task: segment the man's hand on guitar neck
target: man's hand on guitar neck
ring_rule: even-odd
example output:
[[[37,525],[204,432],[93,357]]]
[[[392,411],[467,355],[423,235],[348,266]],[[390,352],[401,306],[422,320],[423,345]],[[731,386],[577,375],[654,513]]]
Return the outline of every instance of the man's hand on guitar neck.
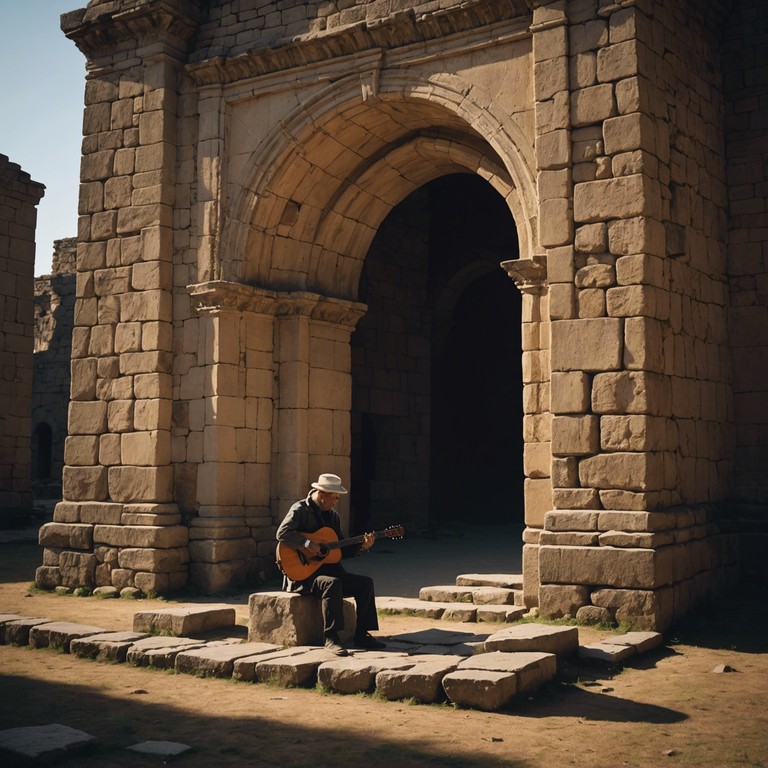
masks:
[[[372,547],[375,541],[375,535],[372,533],[364,533],[363,541],[360,547],[360,552],[364,552]]]

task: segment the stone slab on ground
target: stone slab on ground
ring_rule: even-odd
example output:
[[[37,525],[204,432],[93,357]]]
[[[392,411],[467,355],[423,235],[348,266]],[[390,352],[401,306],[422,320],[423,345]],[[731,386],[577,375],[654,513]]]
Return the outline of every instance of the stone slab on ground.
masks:
[[[435,628],[395,635],[390,638],[391,643],[396,643],[408,649],[410,653],[423,652],[421,648],[436,646],[441,646],[445,648],[472,646],[473,648],[487,640],[488,635],[471,632],[465,632]]]
[[[4,753],[27,760],[34,761],[46,762],[68,756],[81,750],[93,743],[97,739],[83,731],[59,724],[49,724],[47,725],[21,727],[0,731],[0,756]]]
[[[495,651],[513,652],[536,651],[556,654],[561,657],[566,657],[575,653],[578,648],[578,627],[549,625],[533,623],[526,623],[505,628],[491,635],[485,642],[485,650],[490,652]]]
[[[517,590],[523,590],[523,578],[522,574],[485,574],[472,573],[458,575],[455,581],[457,586],[480,586],[499,587]]]
[[[5,625],[12,622],[32,619],[33,617],[11,614],[0,614],[0,644],[5,644]]]
[[[181,743],[168,741],[145,741],[125,748],[126,750],[144,754],[162,757],[171,757],[181,755],[192,747]]]
[[[423,657],[413,656],[414,664],[410,667],[402,669],[389,669],[379,672],[376,676],[376,693],[390,700],[412,699],[422,703],[431,703],[442,700],[444,696],[442,681],[445,675],[457,668],[463,658],[458,656],[431,656]]]
[[[280,646],[266,643],[237,643],[224,645],[209,645],[193,650],[183,651],[176,656],[174,668],[176,672],[209,677],[230,678],[233,674],[235,661],[239,659],[269,652],[280,650]]]
[[[136,641],[146,638],[148,634],[144,633],[122,631],[114,631],[73,639],[70,645],[70,653],[80,658],[85,658],[103,662],[115,662],[120,663],[125,662],[128,651]]]
[[[373,658],[366,654],[362,655],[336,659],[321,664],[317,671],[318,684],[328,690],[344,694],[350,694],[371,692],[375,687],[376,674],[385,669],[405,669],[412,666],[416,663],[413,658],[403,654],[395,654]]]
[[[518,595],[517,591],[500,587],[482,586],[437,585],[424,587],[419,591],[419,599],[434,602],[445,602],[450,603],[454,602],[471,603],[475,605],[515,605]]]
[[[517,677],[517,695],[533,691],[553,679],[557,671],[557,658],[555,654],[542,652],[503,652],[497,651],[477,655],[462,661],[459,666],[459,670],[488,670],[500,672],[514,673]]]
[[[313,597],[279,591],[250,594],[249,602],[248,640],[252,642],[264,642],[287,646],[318,646],[323,644],[323,624],[320,601]],[[345,629],[338,633],[343,643],[352,639],[356,622],[356,612],[354,600],[344,599],[343,604]]]
[[[322,648],[313,648],[302,653],[290,656],[277,657],[257,662],[255,667],[256,681],[287,687],[308,687],[314,685],[317,679],[317,670],[321,664],[337,658],[333,653]]]
[[[274,651],[267,651],[263,653],[255,654],[234,660],[233,665],[233,672],[232,676],[234,680],[242,682],[258,682],[256,670],[257,664],[264,661],[275,659],[279,659],[302,654],[312,650],[318,650],[317,647],[303,646],[294,646]]]
[[[50,623],[36,625],[30,629],[29,638],[29,645],[35,648],[51,648],[69,652],[71,642],[75,639],[86,637],[106,632],[106,628],[86,625],[70,622],[55,621]]]
[[[658,632],[648,631],[634,631],[609,638],[604,641],[614,645],[628,645],[636,648],[638,654],[642,654],[654,649],[663,645],[664,639],[662,634]]]
[[[141,611],[134,614],[133,625],[133,630],[137,632],[171,632],[177,636],[185,636],[200,635],[218,629],[235,626],[236,620],[236,611],[233,607],[218,605],[198,605],[160,609],[149,611]]]
[[[420,600],[416,598],[408,598],[388,596],[385,596],[376,598],[377,609],[379,613],[386,615],[390,614],[414,616],[431,619],[441,619],[445,610],[452,605],[449,603],[442,603]]]
[[[578,651],[578,657],[583,660],[597,661],[609,663],[619,664],[636,655],[638,650],[632,645],[613,644],[607,641],[597,643],[588,645],[579,646]]]
[[[489,711],[496,711],[511,701],[517,693],[518,678],[516,673],[491,670],[480,670],[476,669],[466,670],[457,669],[444,677],[442,683],[446,695],[450,701],[461,706]]]
[[[24,618],[16,620],[8,621],[3,626],[3,644],[22,646],[29,644],[29,635],[32,628],[39,625],[51,623],[51,619],[45,618]]]
[[[173,637],[153,636],[135,642],[127,652],[126,661],[132,665],[142,667],[150,667],[162,669],[174,669],[176,655],[182,652],[202,647],[206,645],[203,641],[182,637]]]

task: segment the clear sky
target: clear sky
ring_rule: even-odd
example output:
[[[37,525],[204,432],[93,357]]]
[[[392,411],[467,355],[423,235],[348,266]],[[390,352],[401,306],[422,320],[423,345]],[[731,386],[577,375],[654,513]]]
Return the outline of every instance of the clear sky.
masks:
[[[85,67],[85,58],[60,30],[59,19],[61,13],[87,6],[87,0],[0,0],[0,93],[3,97],[0,112],[0,151],[46,188],[45,195],[38,206],[35,276],[50,273],[53,240],[77,235],[77,210]]]

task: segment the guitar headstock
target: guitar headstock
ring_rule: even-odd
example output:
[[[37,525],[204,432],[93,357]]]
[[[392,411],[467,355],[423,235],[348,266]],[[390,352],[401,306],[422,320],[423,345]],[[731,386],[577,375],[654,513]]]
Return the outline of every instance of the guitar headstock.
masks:
[[[399,539],[404,538],[405,534],[404,526],[400,525],[394,525],[390,526],[383,532],[386,537],[392,539]]]

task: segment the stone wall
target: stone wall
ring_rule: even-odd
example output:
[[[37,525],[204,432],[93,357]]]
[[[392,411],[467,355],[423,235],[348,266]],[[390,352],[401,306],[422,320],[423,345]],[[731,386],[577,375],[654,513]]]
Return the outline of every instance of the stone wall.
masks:
[[[53,241],[52,274],[36,277],[34,283],[35,334],[34,351],[34,367],[32,387],[32,469],[33,485],[36,498],[61,498],[61,479],[65,458],[65,445],[70,389],[70,366],[76,283],[76,237]]]
[[[11,524],[19,514],[30,511],[32,505],[30,432],[34,317],[32,289],[34,276],[36,207],[44,193],[44,188],[5,155],[0,155],[0,362],[0,399],[2,406],[0,417],[0,526]]]
[[[768,99],[768,57],[765,42],[768,31],[768,18],[761,3],[754,0],[741,0],[730,13],[723,35],[723,68],[726,99],[725,112],[728,195],[728,261],[730,296],[728,320],[733,372],[733,400],[736,448],[733,479],[733,496],[741,522],[743,566],[751,571],[764,574],[768,529],[768,355],[768,255],[765,238],[768,216],[765,197],[768,190],[768,125],[766,118]]]

